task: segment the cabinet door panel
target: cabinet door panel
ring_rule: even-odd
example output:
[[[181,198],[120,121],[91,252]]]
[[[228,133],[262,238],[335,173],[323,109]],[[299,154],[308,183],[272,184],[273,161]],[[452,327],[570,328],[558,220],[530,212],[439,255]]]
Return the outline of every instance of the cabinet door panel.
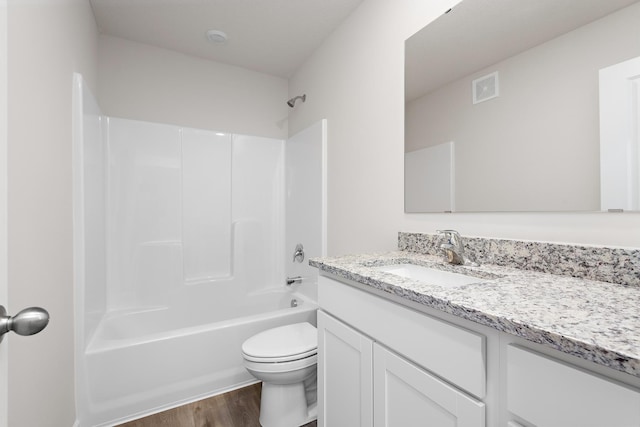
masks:
[[[378,344],[374,344],[374,427],[428,426],[449,427],[481,427],[485,425],[485,405],[473,399]]]
[[[633,426],[640,427],[640,392],[631,388],[547,357],[510,344],[507,350],[507,407],[510,412],[539,427],[629,427]]]
[[[319,310],[318,315],[318,351],[319,359],[318,364],[319,386],[319,425],[330,427],[338,426],[369,427],[373,425],[372,394],[372,349],[373,341],[339,321]]]

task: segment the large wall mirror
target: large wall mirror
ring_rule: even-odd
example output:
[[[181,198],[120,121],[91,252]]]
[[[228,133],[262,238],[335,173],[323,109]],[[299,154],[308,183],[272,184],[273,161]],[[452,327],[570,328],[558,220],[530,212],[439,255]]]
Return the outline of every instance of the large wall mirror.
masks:
[[[600,70],[640,57],[640,2],[636,0],[464,0],[406,41],[405,72],[405,212],[485,212],[586,211],[615,210],[624,206],[603,206],[601,201],[600,88]],[[637,145],[622,155],[621,162],[640,162]]]

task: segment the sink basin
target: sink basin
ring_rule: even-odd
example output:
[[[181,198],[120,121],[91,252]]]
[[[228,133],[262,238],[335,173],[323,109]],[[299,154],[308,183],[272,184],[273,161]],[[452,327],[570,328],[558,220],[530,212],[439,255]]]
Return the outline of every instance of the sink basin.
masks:
[[[476,277],[463,274],[450,272],[419,265],[405,263],[374,267],[376,270],[419,281],[434,285],[451,288],[474,283],[480,283],[485,280]]]

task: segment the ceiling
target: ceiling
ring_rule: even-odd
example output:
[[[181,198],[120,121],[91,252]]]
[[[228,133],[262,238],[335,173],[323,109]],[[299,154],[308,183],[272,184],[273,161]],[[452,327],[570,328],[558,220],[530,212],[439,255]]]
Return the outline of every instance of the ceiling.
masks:
[[[447,13],[411,37],[406,43],[405,63],[405,100],[410,101],[431,92],[437,88],[489,66],[525,50],[531,48],[591,22],[638,1],[634,0],[464,0]]]
[[[180,52],[185,54],[233,65],[284,78],[290,77],[333,30],[360,4],[363,0],[90,0],[98,27],[101,33]],[[220,45],[207,40],[206,32],[211,29],[221,30],[228,35],[228,40]]]

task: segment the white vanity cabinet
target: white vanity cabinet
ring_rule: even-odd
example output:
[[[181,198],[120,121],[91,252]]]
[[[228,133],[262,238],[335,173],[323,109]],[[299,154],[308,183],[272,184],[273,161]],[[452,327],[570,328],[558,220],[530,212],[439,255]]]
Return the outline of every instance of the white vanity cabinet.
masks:
[[[325,277],[320,276],[319,299],[321,310],[318,314],[319,359],[318,363],[319,385],[319,426],[402,427],[416,425],[475,427],[485,427],[485,404],[480,400],[486,394],[485,341],[482,335],[447,323]]]
[[[401,427],[417,425],[491,427],[640,427],[640,377],[625,374],[503,332],[416,304],[348,280],[320,276],[318,293],[320,309],[318,316],[319,425],[327,427]]]
[[[398,427],[418,425],[432,425],[442,427],[480,427],[485,425],[484,404],[468,396],[364,335],[320,310],[318,314],[319,357],[318,373],[320,380],[320,401],[319,424],[323,426]]]
[[[520,346],[509,344],[506,349],[506,404],[509,415],[510,426],[563,427],[640,427],[640,394],[638,390]]]

